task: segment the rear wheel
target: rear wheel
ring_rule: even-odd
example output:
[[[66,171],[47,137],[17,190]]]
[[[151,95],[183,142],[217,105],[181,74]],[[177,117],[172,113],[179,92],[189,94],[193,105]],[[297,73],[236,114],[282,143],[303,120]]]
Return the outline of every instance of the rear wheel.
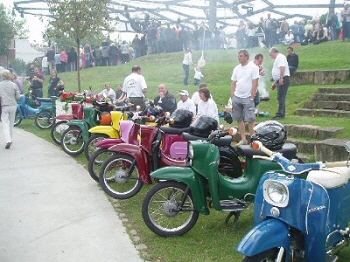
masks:
[[[99,174],[102,166],[105,161],[111,157],[114,153],[104,148],[102,148],[97,150],[92,154],[88,163],[88,171],[90,175],[95,181],[99,182]]]
[[[69,121],[58,121],[60,122],[56,122],[51,128],[51,136],[53,140],[56,144],[60,144],[63,132],[68,128],[68,125],[66,123]]]
[[[139,173],[136,162],[134,158],[128,155],[124,154],[115,154],[105,161],[101,168],[99,175],[99,181],[101,186],[106,193],[110,196],[117,199],[126,199],[131,197],[135,195],[139,192],[143,185],[143,183],[140,179]]]
[[[167,181],[157,184],[148,191],[144,198],[142,205],[142,215],[145,223],[153,232],[161,236],[173,236],[182,235],[189,231],[194,226],[197,221],[199,214],[197,210],[195,210],[193,199],[185,184],[174,181]]]
[[[274,248],[258,254],[254,256],[249,257],[245,257],[243,261],[244,262],[272,262],[276,261],[277,256],[278,252],[278,249]],[[281,260],[284,261],[285,261],[285,259]]]
[[[84,153],[88,161],[91,157],[92,155],[98,148],[94,146],[95,143],[105,138],[108,138],[108,136],[104,134],[92,134],[90,138],[85,142],[84,149]]]
[[[17,109],[15,117],[14,126],[18,126],[22,121],[22,119],[20,115],[20,111]]]
[[[61,140],[61,146],[62,148],[67,154],[72,155],[78,155],[82,153],[84,149],[84,140],[82,135],[82,131],[79,127],[75,126],[70,126],[68,129],[63,132]]]
[[[55,119],[52,113],[48,110],[41,110],[35,117],[35,123],[39,128],[43,129],[47,129],[51,127],[55,123]]]

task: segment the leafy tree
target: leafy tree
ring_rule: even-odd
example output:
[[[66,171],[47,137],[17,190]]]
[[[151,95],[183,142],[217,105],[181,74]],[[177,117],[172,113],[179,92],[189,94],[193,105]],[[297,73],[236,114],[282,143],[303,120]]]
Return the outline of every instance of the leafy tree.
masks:
[[[8,49],[11,43],[15,36],[18,36],[22,38],[26,38],[26,35],[28,31],[26,28],[24,28],[25,21],[23,19],[22,21],[16,20],[15,16],[11,15],[8,10],[7,10],[3,4],[0,4],[0,55],[7,55],[8,53]]]
[[[52,39],[63,38],[70,38],[74,39],[76,45],[76,49],[79,50],[81,44],[83,39],[90,36],[91,37],[103,30],[108,30],[110,18],[107,6],[110,0],[49,0],[47,1],[52,18],[49,23],[49,27],[46,32],[47,36]],[[78,92],[81,92],[80,69],[78,65],[77,75],[78,73]],[[80,60],[80,52],[78,50],[78,61]]]

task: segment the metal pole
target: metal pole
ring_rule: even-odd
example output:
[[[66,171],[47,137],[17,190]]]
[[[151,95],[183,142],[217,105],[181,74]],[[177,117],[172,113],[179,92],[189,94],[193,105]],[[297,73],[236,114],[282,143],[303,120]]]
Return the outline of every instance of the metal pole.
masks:
[[[330,0],[329,14],[331,11],[334,11],[335,1],[336,0]]]
[[[217,1],[215,0],[209,0],[209,27],[210,31],[214,32],[216,28],[217,12]]]

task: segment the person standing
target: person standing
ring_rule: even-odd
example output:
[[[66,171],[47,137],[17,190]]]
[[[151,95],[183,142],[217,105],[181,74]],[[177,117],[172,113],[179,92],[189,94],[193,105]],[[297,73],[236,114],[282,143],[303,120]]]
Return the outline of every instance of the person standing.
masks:
[[[288,54],[286,58],[288,63],[288,65],[290,72],[290,76],[294,75],[298,68],[299,60],[298,56],[295,52],[293,47],[288,47],[287,50]]]
[[[48,74],[51,74],[51,70],[56,69],[55,54],[54,47],[50,47],[52,48],[48,50],[46,54],[49,70]]]
[[[341,12],[342,22],[343,30],[342,41],[344,41],[346,37],[350,42],[350,8],[348,3],[344,3],[344,7]]]
[[[67,68],[68,58],[67,51],[64,49],[62,49],[60,55],[61,68],[61,72],[65,72],[68,71]]]
[[[134,105],[136,107],[137,105],[141,106],[142,111],[145,107],[145,101],[144,101],[146,90],[147,92],[147,85],[145,79],[141,74],[141,67],[139,66],[133,66],[132,69],[132,73],[126,77],[123,83],[123,92],[126,93],[130,103]]]
[[[159,94],[154,100],[154,105],[156,106],[160,106],[163,110],[165,112],[169,112],[171,115],[176,109],[176,105],[177,107],[175,96],[169,93],[167,88],[165,84],[160,84],[158,88],[158,94]]]
[[[77,64],[78,60],[77,62],[78,55],[74,48],[75,47],[71,47],[69,52],[68,53],[68,62],[70,66],[70,71],[76,71],[77,69]]]
[[[42,74],[40,74],[40,70],[39,67],[35,66],[34,69],[33,75],[29,77],[28,82],[29,85],[33,95],[38,98],[42,98],[43,96],[43,86],[44,78]]]
[[[184,70],[185,76],[183,82],[184,85],[187,86],[189,85],[188,81],[189,75],[190,65],[193,64],[192,59],[192,50],[189,48],[187,48],[185,54],[184,53],[184,58],[182,64],[182,66]]]
[[[191,112],[192,112],[193,116],[197,115],[196,114],[196,107],[194,103],[189,97],[189,92],[186,90],[181,90],[179,93],[180,97],[180,101],[177,104],[177,109],[182,109],[187,110]]]
[[[1,74],[2,80],[0,83],[0,90],[1,110],[2,112],[1,116],[1,120],[3,124],[4,136],[6,144],[4,148],[9,149],[12,143],[12,137],[13,129],[15,118],[17,107],[17,102],[20,97],[20,93],[18,88],[16,84],[11,81],[11,74],[9,70],[2,70]]]
[[[237,146],[241,145],[248,144],[245,134],[245,122],[248,122],[248,126],[250,135],[254,135],[255,108],[254,101],[256,94],[258,86],[259,72],[259,68],[253,63],[249,63],[249,53],[245,49],[238,51],[238,60],[240,64],[235,67],[232,74],[231,81],[232,79],[231,90],[232,105],[233,115],[233,119],[237,121],[238,125],[238,129],[240,133],[241,139]]]
[[[274,118],[272,119],[277,120],[285,118],[285,101],[287,93],[290,83],[290,73],[288,63],[286,57],[278,51],[277,47],[272,47],[269,51],[270,57],[275,60],[273,66],[272,71],[272,75],[274,82],[271,88],[273,90],[277,88],[278,109]]]
[[[20,94],[23,94],[23,86],[22,81],[18,78],[16,74],[12,73],[11,78],[12,82],[16,84],[20,92]]]

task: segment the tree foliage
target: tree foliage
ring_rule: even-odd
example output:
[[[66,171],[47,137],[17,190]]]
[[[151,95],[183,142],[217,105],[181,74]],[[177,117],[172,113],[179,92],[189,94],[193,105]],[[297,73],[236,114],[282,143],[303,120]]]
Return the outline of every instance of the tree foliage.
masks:
[[[111,0],[48,0],[49,10],[52,16],[49,26],[46,32],[48,38],[56,39],[60,38],[73,39],[75,42],[77,50],[79,50],[81,44],[84,39],[100,33],[104,30],[109,30],[109,25],[110,19],[108,9],[108,4]],[[80,70],[78,66],[78,91],[81,92],[80,75]],[[80,52],[78,52],[78,60],[80,57]]]
[[[26,37],[28,30],[24,28],[25,21],[24,20],[20,21],[15,18],[15,16],[11,15],[8,10],[7,10],[3,4],[0,4],[0,55],[7,55],[8,51],[8,49],[12,40],[13,40],[15,36],[18,36],[22,38],[26,38]]]

